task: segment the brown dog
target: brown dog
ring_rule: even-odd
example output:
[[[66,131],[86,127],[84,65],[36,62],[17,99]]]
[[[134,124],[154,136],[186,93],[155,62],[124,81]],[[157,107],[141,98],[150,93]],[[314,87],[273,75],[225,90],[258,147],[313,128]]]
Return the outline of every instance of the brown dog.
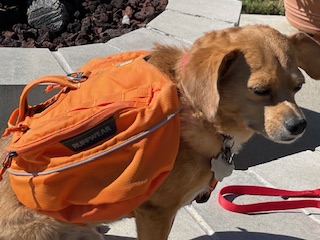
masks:
[[[198,196],[208,191],[215,172],[216,178],[219,174],[219,169],[212,169],[211,160],[220,154],[227,136],[232,138],[231,153],[237,153],[243,144],[256,132],[276,142],[289,143],[302,136],[306,126],[306,121],[302,112],[294,101],[294,96],[304,82],[304,78],[297,66],[301,66],[312,78],[320,79],[319,65],[320,45],[304,34],[300,33],[290,37],[284,36],[274,29],[260,25],[256,26],[239,27],[208,33],[196,41],[190,49],[181,49],[174,47],[157,45],[150,55],[148,61],[167,74],[179,89],[181,105],[181,140],[179,152],[172,172],[160,188],[150,198],[134,211],[139,239],[167,239],[174,218],[178,209],[191,202]],[[0,183],[0,240],[90,240],[103,239],[93,227],[74,225],[63,223],[26,208],[18,202],[10,187],[7,175]],[[8,140],[2,140],[0,148],[4,149]],[[6,154],[3,149],[3,159]]]

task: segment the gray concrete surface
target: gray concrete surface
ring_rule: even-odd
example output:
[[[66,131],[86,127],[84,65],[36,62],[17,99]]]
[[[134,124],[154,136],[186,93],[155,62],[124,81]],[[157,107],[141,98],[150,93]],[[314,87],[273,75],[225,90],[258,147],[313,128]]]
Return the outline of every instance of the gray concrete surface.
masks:
[[[308,121],[308,129],[303,138],[291,145],[283,145],[272,143],[259,136],[255,136],[235,159],[237,170],[229,177],[219,184],[208,202],[204,204],[195,203],[180,210],[169,238],[173,240],[199,239],[230,240],[277,240],[320,239],[320,213],[318,209],[301,209],[252,215],[246,215],[229,212],[219,206],[217,200],[218,191],[224,186],[235,184],[249,184],[279,187],[293,190],[319,188],[320,182],[318,178],[320,171],[320,83],[313,80],[306,76],[306,83],[302,90],[298,93],[296,99],[303,109]],[[18,97],[23,85],[37,77],[50,74],[62,74],[72,72],[92,58],[129,50],[142,49],[151,49],[154,42],[187,46],[204,33],[209,30],[248,24],[264,24],[269,25],[288,35],[294,34],[297,30],[289,25],[285,18],[281,16],[240,15],[241,2],[236,0],[170,0],[166,10],[151,22],[146,27],[111,40],[104,44],[97,44],[59,49],[56,53],[45,49],[22,49],[0,48],[0,69],[1,73],[0,86],[1,97],[0,106],[1,111],[0,128],[4,128],[8,116],[17,105]],[[105,226],[106,240],[127,240],[136,238],[134,219],[125,219]],[[244,202],[270,199],[265,197],[242,197],[239,202]],[[34,90],[34,102],[43,96],[43,88]]]

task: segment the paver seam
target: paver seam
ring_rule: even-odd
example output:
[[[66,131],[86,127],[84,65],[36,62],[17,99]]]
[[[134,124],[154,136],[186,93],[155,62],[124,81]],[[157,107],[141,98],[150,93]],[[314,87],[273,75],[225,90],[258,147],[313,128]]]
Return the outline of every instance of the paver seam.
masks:
[[[195,221],[200,227],[208,236],[210,238],[213,240],[220,240],[220,238],[213,234],[215,233],[214,231],[209,225],[196,210],[191,204],[184,207],[187,212]]]
[[[110,40],[104,43],[105,44],[111,47],[120,52],[124,52],[122,51],[124,50],[108,42],[113,39],[110,39]]]
[[[159,29],[148,26],[147,25],[146,29],[152,31],[157,32],[155,33],[161,34],[174,39],[180,41],[191,45],[192,43],[193,45],[193,41],[187,40],[183,38],[170,34]]]
[[[124,50],[110,43],[109,42],[108,40],[106,43],[103,44],[106,44],[111,47],[115,49],[120,52],[124,52],[122,51]],[[115,39],[117,38],[112,38]]]

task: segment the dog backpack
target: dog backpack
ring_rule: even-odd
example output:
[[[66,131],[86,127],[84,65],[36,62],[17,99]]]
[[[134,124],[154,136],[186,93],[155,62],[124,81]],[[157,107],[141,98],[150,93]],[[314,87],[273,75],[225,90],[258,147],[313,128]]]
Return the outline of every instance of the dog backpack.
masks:
[[[4,136],[13,133],[11,144],[7,148],[8,154],[2,166],[8,171],[11,185],[18,199],[23,205],[60,220],[74,223],[113,220],[125,215],[131,215],[133,210],[154,193],[168,175],[173,166],[178,151],[180,135],[179,104],[176,86],[161,71],[146,61],[147,51],[137,51],[118,54],[91,60],[76,73],[65,76],[47,76],[34,80],[25,87],[20,98],[19,108],[12,113]],[[27,95],[32,86],[44,83],[56,84],[50,86],[62,88],[57,94],[40,104],[33,106],[28,106]]]

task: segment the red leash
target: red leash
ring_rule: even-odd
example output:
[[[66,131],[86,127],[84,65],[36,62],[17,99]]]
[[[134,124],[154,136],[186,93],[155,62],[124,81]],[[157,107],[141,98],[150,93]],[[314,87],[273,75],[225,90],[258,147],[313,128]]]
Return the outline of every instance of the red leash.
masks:
[[[233,212],[244,213],[252,213],[269,211],[276,210],[282,210],[302,208],[312,207],[313,208],[320,208],[320,200],[312,200],[308,199],[296,200],[288,200],[276,201],[264,202],[249,204],[236,204],[226,199],[226,195],[232,195],[236,194],[245,195],[275,196],[279,196],[284,199],[288,199],[293,197],[306,198],[320,198],[320,189],[299,191],[294,191],[272,188],[259,186],[239,185],[231,185],[233,186],[228,186],[221,189],[219,195],[219,202],[222,207],[228,210]]]

